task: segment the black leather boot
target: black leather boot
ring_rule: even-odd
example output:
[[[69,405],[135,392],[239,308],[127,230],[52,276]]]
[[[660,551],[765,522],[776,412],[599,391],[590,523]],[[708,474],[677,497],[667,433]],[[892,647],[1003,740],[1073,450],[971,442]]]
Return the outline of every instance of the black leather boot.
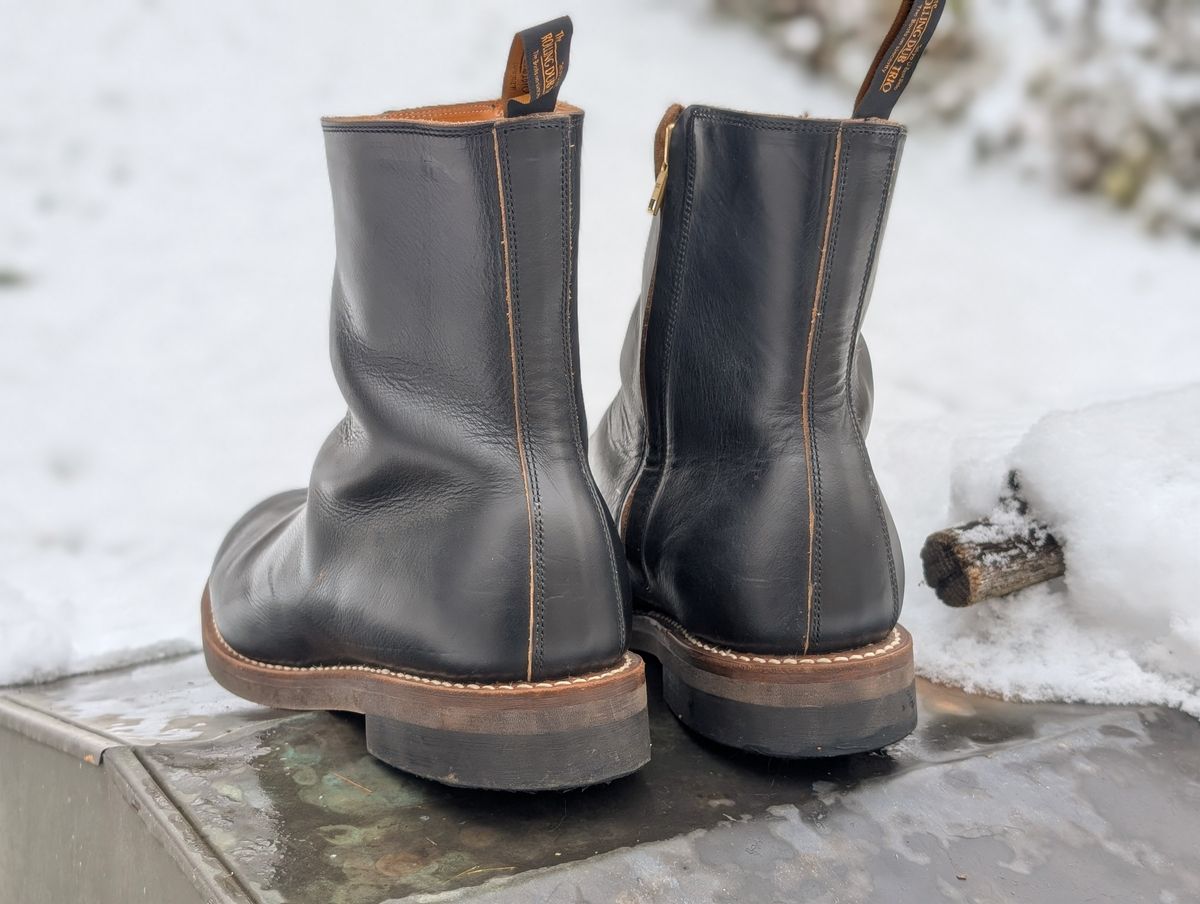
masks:
[[[656,139],[656,181],[643,289],[622,352],[623,386],[593,436],[592,465],[623,537],[635,595],[633,646],[662,661],[666,701],[687,725],[724,744],[781,756],[824,756],[878,748],[909,734],[916,721],[911,637],[897,624],[903,593],[903,563],[895,529],[863,445],[872,403],[871,369],[859,329],[869,296],[905,129],[886,119],[936,22],[941,2],[906,2],[860,94],[853,119],[832,120],[756,115],[698,106],[669,109]]]
[[[369,752],[392,765],[448,784],[522,790],[581,786],[627,774],[649,760],[643,662],[626,648],[631,607],[619,541],[588,467],[575,316],[581,110],[555,102],[566,64],[571,23],[564,19],[521,33],[514,44],[502,99],[323,121],[337,235],[331,326],[332,365],[350,410],[319,451],[308,488],[268,498],[237,522],[217,554],[203,602],[204,648],[212,674],[233,693],[270,706],[363,712]]]

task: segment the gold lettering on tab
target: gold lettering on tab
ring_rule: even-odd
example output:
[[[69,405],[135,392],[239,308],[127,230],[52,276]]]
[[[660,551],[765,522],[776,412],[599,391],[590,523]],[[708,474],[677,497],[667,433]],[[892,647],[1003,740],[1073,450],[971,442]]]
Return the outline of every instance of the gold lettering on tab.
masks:
[[[533,82],[530,86],[530,93],[534,99],[543,96],[557,85],[562,73],[562,66],[559,60],[557,50],[559,43],[565,38],[565,32],[561,31],[556,34],[548,33],[541,38],[540,45],[532,55],[532,70]]]
[[[889,93],[901,87],[911,69],[911,65],[921,46],[934,12],[938,7],[940,0],[924,0],[918,13],[910,22],[907,34],[902,40],[899,47],[887,64],[885,75],[879,89],[881,93]]]

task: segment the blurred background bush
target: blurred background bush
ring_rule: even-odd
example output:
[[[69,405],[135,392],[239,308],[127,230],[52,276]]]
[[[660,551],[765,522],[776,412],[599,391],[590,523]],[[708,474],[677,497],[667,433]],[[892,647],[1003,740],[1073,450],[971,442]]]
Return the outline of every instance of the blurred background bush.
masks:
[[[906,119],[931,118],[970,130],[980,160],[1014,162],[1029,174],[1070,191],[1097,195],[1135,216],[1150,230],[1179,230],[1200,241],[1200,4],[1194,0],[1013,0],[1008,2],[951,0],[905,100]],[[896,10],[895,0],[712,0],[720,13],[756,23],[780,51],[806,70],[855,88]]]

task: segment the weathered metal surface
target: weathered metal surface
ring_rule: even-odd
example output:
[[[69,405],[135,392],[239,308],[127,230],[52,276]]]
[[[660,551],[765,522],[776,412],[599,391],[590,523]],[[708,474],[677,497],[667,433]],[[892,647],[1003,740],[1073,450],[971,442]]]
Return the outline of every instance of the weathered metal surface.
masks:
[[[129,904],[248,904],[248,899],[238,891],[227,869],[221,884],[220,867],[205,869],[202,862],[214,858],[206,844],[195,836],[189,854],[197,859],[193,867],[183,868],[172,852],[187,853],[183,820],[173,826],[168,847],[150,835],[145,819],[147,800],[132,804],[110,764],[96,769],[81,760],[7,728],[0,728],[0,902],[7,904]],[[125,749],[113,751],[114,759],[134,754]]]
[[[192,655],[111,671],[73,677],[50,684],[0,688],[0,704],[5,700],[52,716],[58,721],[107,739],[110,745],[145,746],[156,744],[214,740],[248,726],[289,717],[287,713],[267,709],[232,696],[210,678],[201,655]]]
[[[194,659],[131,670],[149,702],[132,689],[104,698],[83,678],[37,690],[39,706],[83,724],[95,717],[114,738],[128,732],[149,784],[141,806],[155,809],[160,842],[190,846],[175,862],[208,869],[206,875],[263,902],[370,904],[401,899],[495,901],[913,901],[1188,901],[1200,899],[1200,723],[1177,712],[1154,708],[1011,704],[921,684],[921,725],[914,736],[883,753],[794,764],[726,751],[686,733],[660,704],[652,686],[653,761],[643,772],[610,785],[566,794],[514,795],[454,790],[405,776],[371,759],[363,748],[361,720],[347,715],[271,713],[231,700],[207,681]],[[111,692],[123,688],[120,672],[103,677]]]
[[[978,712],[934,720],[934,732],[907,752],[938,751],[935,761],[906,761],[906,751],[897,751],[897,769],[864,782],[835,775],[804,788],[801,776],[791,775],[793,803],[767,805],[759,815],[737,815],[729,824],[585,861],[573,867],[527,874],[487,888],[416,899],[514,904],[529,901],[914,902],[1172,902],[1200,901],[1198,731],[1195,723],[1180,715],[1146,709],[1083,716],[1063,731],[1043,730],[1039,720]]]
[[[66,721],[36,708],[24,705],[19,698],[6,698],[0,695],[0,728],[8,728],[41,745],[67,754],[90,765],[99,765],[104,751],[120,741],[112,737]]]
[[[143,845],[164,850],[204,900],[213,904],[248,904],[252,901],[225,862],[197,827],[190,823],[169,797],[167,792],[146,769],[135,750],[122,746],[106,751],[103,766],[125,803],[141,817],[151,841],[140,840]]]

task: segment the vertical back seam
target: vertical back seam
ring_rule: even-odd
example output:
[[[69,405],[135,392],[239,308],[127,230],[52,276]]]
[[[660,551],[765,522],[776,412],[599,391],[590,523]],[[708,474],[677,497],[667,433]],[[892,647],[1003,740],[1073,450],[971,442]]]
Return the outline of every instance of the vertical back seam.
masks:
[[[816,496],[814,483],[815,475],[815,451],[812,433],[811,393],[812,357],[818,319],[823,300],[834,210],[837,199],[842,147],[842,130],[839,125],[836,133],[828,204],[807,338],[802,389],[802,430],[806,468],[808,500],[809,504],[805,631],[802,653],[807,654],[810,645],[814,603],[814,557],[816,534]]]
[[[529,535],[529,633],[526,680],[532,680],[535,640],[536,601],[535,554],[535,535],[532,490],[520,409],[515,320],[513,306],[510,255],[510,242],[504,181],[502,174],[498,131],[494,125],[492,131],[501,222],[501,243],[512,380],[515,436],[526,504]]]
[[[532,500],[535,574],[533,600],[531,607],[533,630],[531,669],[543,665],[544,645],[545,557],[544,548],[544,531],[538,471],[531,431],[527,420],[523,418],[521,422]],[[515,224],[510,221],[508,229],[508,241],[512,290],[512,303],[516,358],[521,410],[528,414],[529,408],[527,394],[521,309],[520,270]],[[504,151],[501,155],[504,173],[504,190],[508,209],[514,209],[509,155]],[[512,131],[554,128],[552,124],[539,124],[525,127],[515,127]]]

